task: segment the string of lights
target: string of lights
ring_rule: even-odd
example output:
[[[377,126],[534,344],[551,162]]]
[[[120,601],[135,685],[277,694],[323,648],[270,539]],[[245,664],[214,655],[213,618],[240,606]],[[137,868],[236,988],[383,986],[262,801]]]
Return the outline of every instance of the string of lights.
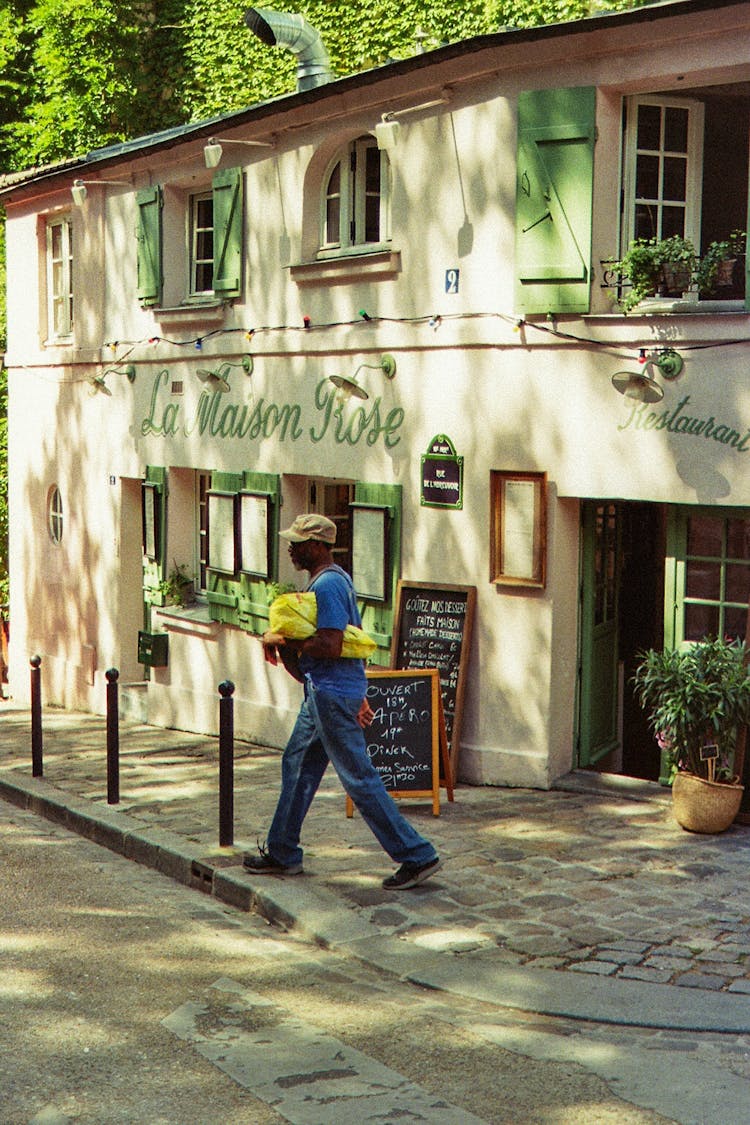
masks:
[[[514,334],[525,334],[528,330],[560,340],[598,351],[619,359],[632,359],[632,351],[643,352],[643,345],[635,344],[626,351],[607,342],[561,329],[555,315],[551,313],[543,320],[494,311],[422,314],[406,317],[391,317],[370,314],[366,309],[360,309],[355,319],[315,323],[309,315],[304,316],[301,323],[288,323],[250,327],[222,327],[182,339],[164,335],[154,335],[140,339],[108,341],[104,346],[114,354],[111,362],[121,364],[140,348],[152,348],[161,344],[200,351],[208,340],[225,336],[242,335],[249,344],[260,335],[283,333],[313,334],[363,324],[373,326],[393,324],[426,325],[436,334],[444,322],[482,320],[498,320],[510,326]],[[750,344],[750,338],[742,336],[732,339],[725,339],[678,345],[681,353]],[[86,376],[56,381],[66,383],[86,382],[90,379]],[[658,348],[659,342],[650,341],[645,347]],[[120,348],[127,349],[118,354]]]

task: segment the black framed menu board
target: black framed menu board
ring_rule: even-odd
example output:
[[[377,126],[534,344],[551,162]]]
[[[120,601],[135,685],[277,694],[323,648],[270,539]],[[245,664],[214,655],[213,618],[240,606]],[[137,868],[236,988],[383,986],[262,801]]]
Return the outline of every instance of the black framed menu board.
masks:
[[[476,586],[430,584],[401,579],[398,584],[396,614],[391,651],[391,667],[398,669],[436,668],[439,673],[449,754],[453,779],[457,774],[457,769],[465,684],[476,603]]]

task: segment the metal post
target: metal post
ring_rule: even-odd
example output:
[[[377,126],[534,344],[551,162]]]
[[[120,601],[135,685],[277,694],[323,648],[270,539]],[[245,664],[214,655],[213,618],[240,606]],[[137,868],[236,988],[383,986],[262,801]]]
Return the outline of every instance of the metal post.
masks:
[[[108,804],[119,804],[119,724],[118,683],[119,673],[117,669],[113,668],[106,671],[105,675],[107,680],[106,697],[107,766],[107,798]]]
[[[233,842],[233,821],[234,817],[233,798],[233,744],[234,734],[233,695],[236,686],[230,681],[226,680],[219,684],[218,689],[221,697],[219,706],[219,846],[231,846]]]
[[[42,720],[41,675],[41,658],[38,654],[30,659],[31,670],[30,675],[31,709],[31,739],[32,761],[32,777],[43,777],[43,743]]]

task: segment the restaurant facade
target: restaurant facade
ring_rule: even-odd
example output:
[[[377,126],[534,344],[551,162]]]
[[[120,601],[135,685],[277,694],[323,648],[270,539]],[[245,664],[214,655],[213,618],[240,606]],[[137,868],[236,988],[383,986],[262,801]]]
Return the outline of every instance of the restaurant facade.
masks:
[[[723,280],[698,289],[696,263],[684,282],[663,282],[625,314],[629,286],[617,264],[635,240],[689,239],[703,259],[711,246],[747,229],[750,119],[750,4],[683,0],[567,24],[486,35],[338,80],[300,56],[298,89],[260,105],[4,179],[0,194],[7,215],[10,543],[10,687],[16,699],[28,698],[30,656],[41,655],[45,701],[103,713],[107,669],[118,668],[122,709],[153,724],[207,733],[218,727],[217,684],[233,681],[237,736],[282,747],[298,704],[298,685],[264,663],[260,642],[274,592],[298,581],[276,533],[302,511],[322,511],[338,523],[337,559],[354,573],[367,630],[378,642],[375,664],[390,663],[398,580],[476,591],[463,700],[458,777],[470,783],[545,787],[575,768],[656,779],[660,760],[629,685],[639,650],[713,634],[745,636],[750,579],[750,337],[743,246]]]

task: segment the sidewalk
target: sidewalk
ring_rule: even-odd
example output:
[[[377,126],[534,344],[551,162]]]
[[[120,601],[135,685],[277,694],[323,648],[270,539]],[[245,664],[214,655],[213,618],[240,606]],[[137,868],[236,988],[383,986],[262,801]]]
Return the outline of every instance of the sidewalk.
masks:
[[[244,910],[256,910],[324,946],[336,947],[409,981],[521,1010],[612,1023],[672,1029],[750,1032],[750,828],[737,825],[718,837],[686,834],[672,819],[668,793],[656,786],[573,775],[555,792],[458,786],[452,804],[441,790],[441,816],[433,817],[430,801],[401,801],[404,812],[438,848],[445,867],[436,877],[410,892],[386,892],[380,882],[393,868],[359,817],[346,818],[345,799],[331,769],[304,824],[305,875],[291,879],[245,875],[240,854],[263,839],[278,793],[280,752],[244,743],[235,743],[234,848],[219,848],[218,740],[127,722],[120,724],[120,803],[107,805],[105,719],[52,709],[44,711],[44,778],[31,778],[30,711],[0,700],[0,798],[42,814],[95,841]]]

